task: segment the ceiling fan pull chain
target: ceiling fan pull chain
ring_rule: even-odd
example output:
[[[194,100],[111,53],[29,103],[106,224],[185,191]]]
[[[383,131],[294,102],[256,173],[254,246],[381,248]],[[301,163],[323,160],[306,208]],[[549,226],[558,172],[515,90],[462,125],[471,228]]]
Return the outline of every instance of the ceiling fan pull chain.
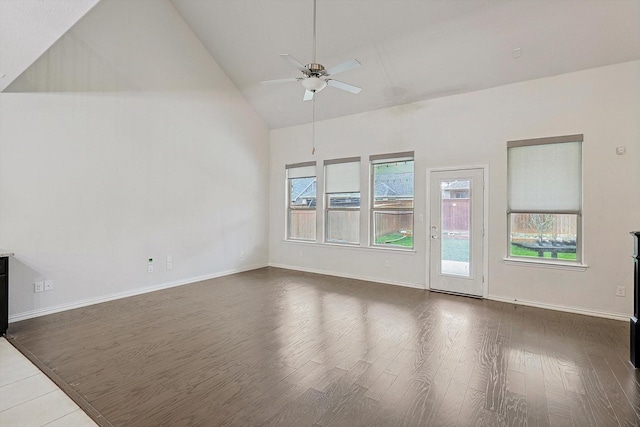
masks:
[[[312,99],[312,155],[316,154],[315,153],[315,99],[316,98]]]

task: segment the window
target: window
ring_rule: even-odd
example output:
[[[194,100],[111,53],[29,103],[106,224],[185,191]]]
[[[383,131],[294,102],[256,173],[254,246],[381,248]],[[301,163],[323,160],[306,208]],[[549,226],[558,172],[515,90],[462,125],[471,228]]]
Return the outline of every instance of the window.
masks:
[[[414,152],[409,152],[384,155],[378,155],[370,156],[372,184],[371,211],[372,245],[379,246],[405,248],[413,248],[414,190]]]
[[[326,208],[325,241],[332,243],[359,244],[360,212],[360,158],[351,158],[325,161],[325,204]]]
[[[289,165],[286,165],[288,194],[287,201],[287,239],[294,240],[299,240],[316,241],[316,189],[317,185],[316,174],[316,162],[307,162]]]
[[[582,156],[581,152],[583,135],[571,135],[567,136],[508,142],[508,194],[509,256],[575,262],[581,262],[581,210],[582,188]]]

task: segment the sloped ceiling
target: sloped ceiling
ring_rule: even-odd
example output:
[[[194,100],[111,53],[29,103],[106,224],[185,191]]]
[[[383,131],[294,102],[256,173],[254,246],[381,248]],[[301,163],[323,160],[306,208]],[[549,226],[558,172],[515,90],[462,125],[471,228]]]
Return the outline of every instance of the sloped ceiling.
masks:
[[[640,59],[640,0],[476,0],[470,1],[432,0],[317,0],[317,60],[327,67],[356,57],[363,66],[335,77],[340,80],[362,87],[362,93],[354,95],[329,87],[316,95],[316,119],[320,120],[433,98],[606,65]],[[310,122],[312,118],[312,102],[302,102],[303,89],[299,83],[261,85],[259,81],[298,76],[300,72],[277,56],[287,52],[305,64],[312,61],[313,1],[307,0],[170,0],[173,6],[237,87],[272,129]],[[67,16],[67,28],[98,0],[0,0],[1,13],[0,68],[8,65],[2,89],[39,56],[66,30],[47,31],[48,37],[27,36],[26,43],[21,35],[51,27],[56,14]],[[47,10],[33,8],[22,16],[12,9],[15,3],[36,3]],[[5,32],[11,32],[15,47],[6,49]],[[81,4],[84,8],[70,18],[72,6]],[[40,40],[39,49],[30,48],[31,38]],[[20,61],[15,59],[17,51],[27,50]],[[5,51],[11,51],[10,60],[3,61]],[[13,90],[28,90],[16,83]],[[66,90],[55,85],[47,90]],[[174,61],[184,61],[186,57],[175,57]],[[125,0],[100,0],[106,2]]]
[[[317,94],[316,118],[323,119],[432,98],[481,89],[599,66],[640,59],[640,0],[634,0],[339,0],[317,0],[317,60],[327,67],[356,57],[362,64],[361,68],[338,75],[337,79],[362,87],[362,92],[356,96],[330,87]],[[303,90],[298,82],[275,85],[259,85],[261,80],[299,76],[298,71],[277,56],[288,52],[304,64],[312,61],[313,0],[170,0],[247,99],[273,129],[308,122],[312,116],[311,102],[302,102]],[[515,48],[520,48],[520,58],[512,57]]]
[[[100,0],[0,0],[0,93],[33,63]]]

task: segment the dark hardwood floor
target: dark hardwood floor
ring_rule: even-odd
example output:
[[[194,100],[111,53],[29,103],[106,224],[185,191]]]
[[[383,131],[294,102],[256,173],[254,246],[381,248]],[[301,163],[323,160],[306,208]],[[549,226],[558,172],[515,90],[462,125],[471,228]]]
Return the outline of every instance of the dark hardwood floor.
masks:
[[[628,323],[411,289],[272,268],[266,268],[10,324],[9,340],[42,368],[101,425],[128,426],[416,426],[640,426],[640,377],[629,362]]]

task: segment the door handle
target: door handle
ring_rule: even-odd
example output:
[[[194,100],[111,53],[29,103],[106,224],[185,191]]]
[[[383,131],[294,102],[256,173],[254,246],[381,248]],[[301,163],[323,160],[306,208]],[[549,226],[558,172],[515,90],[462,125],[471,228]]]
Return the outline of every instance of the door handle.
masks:
[[[438,239],[440,238],[436,235],[431,235],[431,238],[434,239]]]

